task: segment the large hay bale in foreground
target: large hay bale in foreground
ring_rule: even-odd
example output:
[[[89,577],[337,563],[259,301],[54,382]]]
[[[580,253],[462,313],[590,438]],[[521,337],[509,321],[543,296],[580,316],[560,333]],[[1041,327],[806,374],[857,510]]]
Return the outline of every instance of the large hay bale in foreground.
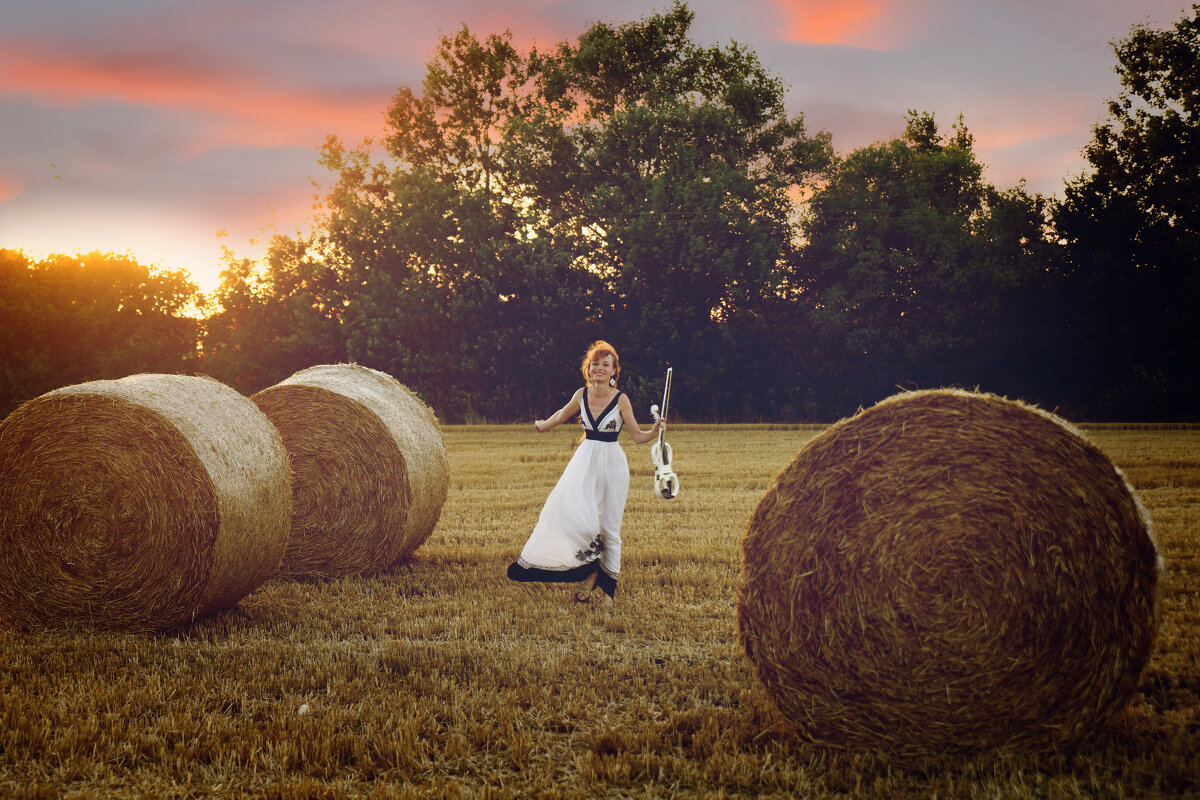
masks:
[[[1148,516],[1133,491],[1111,461],[1068,424],[1035,408],[989,395],[942,389],[900,394],[831,427],[807,444],[762,499],[746,530],[738,618],[743,648],[778,707],[812,743],[848,750],[878,749],[915,758],[1007,747],[1035,749],[1067,748],[1080,742],[1128,703],[1148,656],[1156,629],[1156,587],[1161,567]]]
[[[441,513],[449,485],[448,461],[437,420],[432,410],[393,377],[359,365],[315,365],[251,397],[278,428],[291,458],[294,477],[292,537],[280,568],[282,575],[325,577],[374,574],[411,555],[431,534]]]
[[[165,630],[234,604],[273,574],[284,552],[290,513],[289,462],[278,433],[252,402],[231,388],[210,379],[175,375],[137,375],[113,381],[98,381],[61,388],[24,403],[0,424],[0,612],[19,624],[81,622],[112,629]]]

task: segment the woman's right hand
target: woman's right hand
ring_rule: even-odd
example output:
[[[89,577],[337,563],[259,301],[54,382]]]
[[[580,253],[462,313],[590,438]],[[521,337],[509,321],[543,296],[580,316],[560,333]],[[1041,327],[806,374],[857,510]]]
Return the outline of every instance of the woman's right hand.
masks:
[[[540,433],[544,432],[543,427],[545,424],[545,420],[535,420],[534,425],[536,431]]]

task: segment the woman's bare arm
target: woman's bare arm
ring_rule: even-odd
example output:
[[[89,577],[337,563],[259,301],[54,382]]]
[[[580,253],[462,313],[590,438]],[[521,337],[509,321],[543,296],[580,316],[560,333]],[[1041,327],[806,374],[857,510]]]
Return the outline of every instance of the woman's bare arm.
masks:
[[[631,403],[626,395],[622,394],[619,399],[618,406],[625,426],[629,431],[634,442],[638,444],[645,444],[657,437],[660,428],[665,430],[665,422],[658,420],[649,430],[642,430],[639,425],[634,414]]]
[[[535,429],[539,432],[544,432],[572,418],[579,412],[583,389],[579,388],[573,395],[569,402],[548,418],[544,420],[536,420],[534,424]]]

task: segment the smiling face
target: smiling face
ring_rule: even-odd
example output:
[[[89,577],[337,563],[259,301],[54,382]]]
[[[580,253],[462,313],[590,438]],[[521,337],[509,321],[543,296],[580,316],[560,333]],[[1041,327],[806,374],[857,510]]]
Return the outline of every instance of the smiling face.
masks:
[[[606,354],[591,361],[589,365],[589,377],[594,384],[607,384],[610,378],[614,376],[614,369],[612,356]]]
[[[586,382],[596,385],[607,385],[610,380],[618,379],[620,374],[620,366],[619,357],[613,347],[602,340],[592,344],[581,366],[581,371]]]

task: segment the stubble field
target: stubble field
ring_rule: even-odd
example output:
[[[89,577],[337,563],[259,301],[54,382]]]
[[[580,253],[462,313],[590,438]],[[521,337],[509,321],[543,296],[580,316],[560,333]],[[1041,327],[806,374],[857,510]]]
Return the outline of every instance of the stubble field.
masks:
[[[0,629],[0,797],[579,797],[1200,797],[1200,427],[1093,426],[1086,432],[1127,474],[1150,511],[1167,566],[1157,644],[1131,708],[1074,754],[998,753],[915,766],[870,753],[847,754],[808,747],[776,713],[738,646],[736,614],[742,532],[759,498],[817,427],[674,425],[669,435],[683,492],[674,502],[652,496],[649,449],[623,440],[633,476],[623,529],[623,570],[615,609],[572,604],[569,586],[521,585],[505,580],[505,566],[516,557],[578,434],[567,426],[540,436],[525,426],[448,426],[444,430],[451,470],[451,489],[437,529],[412,561],[379,576],[323,582],[271,581],[228,611],[172,634],[153,635],[64,630],[29,632]]]

